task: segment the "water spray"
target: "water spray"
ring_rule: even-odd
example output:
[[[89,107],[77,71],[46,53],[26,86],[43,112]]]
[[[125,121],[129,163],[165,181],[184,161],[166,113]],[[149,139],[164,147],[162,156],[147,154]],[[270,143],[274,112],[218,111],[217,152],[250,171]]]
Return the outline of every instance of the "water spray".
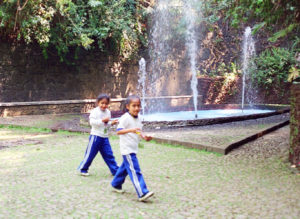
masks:
[[[194,5],[196,1],[192,0],[193,1],[189,1],[185,2],[185,12],[184,14],[187,25],[186,34],[186,44],[187,52],[189,57],[191,73],[192,76],[191,81],[191,87],[193,98],[194,108],[195,114],[195,118],[197,118],[198,93],[198,89],[197,68],[196,63],[197,65],[197,53],[198,49],[197,40],[196,27],[195,29],[197,16],[199,16],[199,12],[195,11]]]
[[[245,100],[246,88],[247,86],[248,92],[248,97],[249,95],[249,88],[251,88],[251,84],[246,83],[246,81],[249,77],[249,70],[251,58],[253,58],[254,55],[255,57],[255,45],[254,41],[252,37],[252,31],[250,27],[247,27],[245,30],[243,38],[243,58],[242,69],[243,75],[242,79],[243,83],[242,90],[242,113],[244,109],[244,104]],[[249,96],[248,102],[251,104],[250,98]]]
[[[138,77],[139,75],[138,84],[138,89],[141,89],[141,99],[142,115],[146,114],[145,113],[145,108],[146,104],[145,102],[146,90],[145,86],[146,76],[146,62],[144,58],[141,58],[139,62],[139,68]]]

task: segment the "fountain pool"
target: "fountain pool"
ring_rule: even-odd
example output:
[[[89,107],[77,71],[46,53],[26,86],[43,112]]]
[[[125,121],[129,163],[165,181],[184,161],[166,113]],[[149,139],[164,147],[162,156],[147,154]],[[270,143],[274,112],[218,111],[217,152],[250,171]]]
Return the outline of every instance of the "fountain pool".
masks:
[[[172,129],[178,127],[182,127],[203,126],[215,124],[229,123],[239,121],[250,120],[254,120],[259,118],[263,118],[278,115],[286,115],[290,110],[288,106],[268,105],[256,105],[255,108],[247,108],[243,110],[237,105],[232,105],[216,106],[210,105],[208,106],[202,106],[202,109],[197,111],[198,118],[195,118],[195,112],[192,108],[188,111],[166,112],[162,112],[140,115],[146,130],[161,129]]]
[[[220,110],[198,110],[197,112],[198,118],[196,119],[207,119],[225,117],[229,117],[244,116],[256,114],[262,114],[267,113],[274,112],[274,110],[251,109],[246,109],[242,111],[241,109],[224,109]],[[178,111],[180,112],[175,112],[157,113],[141,115],[143,121],[155,122],[164,121],[168,121],[189,120],[195,120],[195,111]]]

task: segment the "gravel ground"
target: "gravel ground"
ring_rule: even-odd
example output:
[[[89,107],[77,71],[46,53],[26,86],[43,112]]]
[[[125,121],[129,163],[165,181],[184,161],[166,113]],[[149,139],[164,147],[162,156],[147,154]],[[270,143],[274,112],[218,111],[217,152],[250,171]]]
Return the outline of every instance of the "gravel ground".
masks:
[[[205,126],[200,126],[181,128],[177,128],[157,131],[153,130],[150,131],[151,135],[160,138],[176,140],[196,143],[200,143],[206,146],[212,146],[222,148],[226,148],[230,144],[237,141],[241,140],[247,137],[257,133],[265,129],[273,126],[281,122],[285,121],[289,119],[289,113],[264,118],[235,122]]]
[[[284,127],[279,130],[271,133],[267,135],[263,136],[257,140],[249,143],[239,148],[232,151],[229,155],[229,157],[231,157],[252,158],[256,159],[257,158],[263,158],[263,159],[272,157],[273,156],[278,156],[282,158],[288,158],[289,138],[290,131],[289,126]]]
[[[82,134],[54,133],[38,133],[14,129],[0,128],[0,142],[17,141],[22,139],[31,140],[36,143],[23,144],[16,146],[10,145],[0,151],[0,218],[295,218],[299,218],[300,212],[300,175],[292,174],[286,161],[288,148],[289,127],[284,127],[253,142],[249,143],[225,156],[199,151],[148,142],[143,142],[145,148],[141,148],[138,155],[142,171],[149,189],[154,191],[155,195],[152,200],[146,203],[138,202],[134,189],[129,179],[124,183],[125,194],[115,194],[110,191],[110,183],[112,177],[99,154],[95,159],[90,169],[91,177],[82,177],[77,175],[75,170],[82,158],[87,144],[88,135]],[[122,162],[117,138],[113,136],[110,141],[118,163]]]

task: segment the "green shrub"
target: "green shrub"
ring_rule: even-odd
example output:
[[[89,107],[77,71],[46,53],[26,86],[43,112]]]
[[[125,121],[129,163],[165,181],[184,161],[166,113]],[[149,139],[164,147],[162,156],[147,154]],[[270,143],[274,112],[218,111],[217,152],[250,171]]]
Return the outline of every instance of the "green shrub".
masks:
[[[257,86],[263,88],[267,90],[273,89],[282,90],[283,83],[287,81],[289,74],[291,68],[296,65],[295,54],[292,50],[290,50],[283,48],[277,48],[273,47],[264,51],[257,57],[256,57],[254,61],[256,65],[256,69],[253,70],[254,74],[252,74],[252,79]]]

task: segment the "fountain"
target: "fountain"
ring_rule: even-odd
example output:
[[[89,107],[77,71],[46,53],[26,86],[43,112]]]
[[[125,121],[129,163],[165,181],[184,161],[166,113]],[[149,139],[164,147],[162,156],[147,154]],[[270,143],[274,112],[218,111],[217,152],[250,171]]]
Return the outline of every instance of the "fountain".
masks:
[[[217,110],[200,110],[196,112],[192,111],[169,112],[167,113],[159,113],[147,114],[143,116],[144,121],[154,122],[155,121],[165,121],[169,122],[173,121],[194,120],[195,113],[199,114],[198,115],[197,119],[199,120],[206,119],[212,119],[232,117],[241,117],[250,115],[255,114],[270,113],[274,110],[248,109],[243,111],[242,113],[240,109],[219,109]]]
[[[149,59],[147,65],[148,75],[146,72],[146,61],[142,57],[139,62],[139,87],[140,91],[142,108],[141,112],[145,122],[162,121],[157,127],[164,125],[168,127],[175,127],[180,125],[203,125],[212,124],[218,122],[229,122],[268,116],[288,112],[279,108],[265,107],[261,110],[255,109],[247,109],[241,112],[240,105],[227,105],[217,109],[213,106],[202,105],[198,108],[197,92],[197,60],[199,60],[198,53],[199,33],[201,17],[201,1],[191,0],[157,0],[157,6],[152,17],[152,26],[149,43],[150,50]],[[83,112],[94,107],[95,100],[69,100],[67,101],[57,101],[4,103],[0,103],[0,112],[3,116],[16,115],[23,115],[27,113],[32,113],[36,111],[41,112],[61,113],[67,105],[77,105],[71,110]],[[252,66],[251,59],[255,54],[254,41],[251,36],[251,27],[245,29],[243,49],[243,93],[242,104],[244,109],[245,98],[250,105],[254,103],[249,94],[255,91],[250,91],[249,80],[249,70]],[[111,100],[113,116],[117,117],[124,113],[120,108],[125,99],[120,98]],[[176,106],[177,102],[183,102],[181,109]],[[166,108],[173,104],[172,112]],[[192,89],[193,97],[189,96]],[[192,97],[193,103],[189,102]],[[164,101],[169,103],[164,105]],[[185,101],[181,100],[185,97]]]
[[[239,104],[222,107],[224,108],[211,108],[201,104],[201,110],[198,109],[197,68],[197,61],[199,58],[198,50],[201,16],[201,1],[191,0],[158,0],[152,17],[152,27],[150,31],[149,58],[147,65],[148,75],[146,72],[146,62],[143,57],[139,62],[139,73],[138,88],[140,91],[142,106],[141,112],[144,122],[171,122],[171,125],[177,121],[181,122],[188,121],[197,124],[203,124],[199,120],[229,121],[240,120],[277,114],[276,108],[265,107],[262,109],[244,109],[245,101],[253,106],[255,93],[250,82],[250,70],[253,66],[251,59],[255,54],[254,40],[251,35],[251,28],[247,27],[245,31],[243,43],[243,84],[242,111]],[[186,94],[177,89],[186,85],[185,92],[192,90],[192,97],[193,111],[191,106],[181,110],[169,110],[170,105],[165,104],[165,99],[180,94]],[[173,90],[166,90],[171,87],[177,88]],[[172,79],[178,77],[177,81]],[[175,95],[174,91],[178,92]]]
[[[141,91],[141,99],[142,115],[146,114],[145,113],[145,109],[146,103],[145,104],[146,89],[145,85],[146,75],[146,62],[144,58],[141,58],[139,61],[139,66],[138,77],[139,75],[138,84],[138,89],[142,90]]]
[[[191,87],[193,95],[193,99],[195,115],[195,118],[197,118],[197,105],[198,89],[197,87],[198,83],[197,76],[196,63],[197,49],[198,51],[197,44],[197,39],[195,27],[196,17],[197,19],[198,14],[195,10],[193,6],[193,4],[195,4],[194,0],[190,0],[192,1],[186,1],[186,4],[185,17],[187,25],[186,34],[186,45],[190,62],[190,67],[192,75],[191,83]]]
[[[251,82],[251,78],[250,73],[254,66],[253,62],[251,60],[255,55],[255,43],[254,41],[251,33],[252,31],[250,27],[246,27],[243,38],[243,55],[242,70],[243,74],[242,83],[242,110],[244,110],[245,98],[245,96],[249,104],[252,108],[255,100],[256,100],[255,89],[253,89],[253,86]]]
[[[200,12],[196,5],[199,6],[199,2],[194,0],[190,1],[178,0],[158,0],[152,17],[152,26],[150,32],[150,40],[149,49],[150,53],[148,81],[148,88],[146,92],[147,96],[157,97],[160,96],[172,96],[180,94],[189,95],[191,90],[193,95],[192,99],[194,107],[195,115],[196,118],[196,114],[198,102],[197,77],[196,61],[197,57],[197,40],[196,21],[199,20]],[[167,111],[167,106],[161,102],[153,107],[151,103],[147,108],[147,112],[162,112]]]
[[[174,0],[158,0],[152,17],[152,26],[150,32],[150,55],[149,72],[147,80],[148,82],[147,96],[155,97],[172,95],[172,93],[168,92],[166,84],[171,79],[172,75],[173,63],[176,61],[172,53],[172,41],[175,31],[172,24],[176,21],[174,14],[171,9],[177,10],[178,8],[176,2],[174,5]],[[161,103],[159,104],[155,103],[153,104],[149,104],[147,110],[149,112],[161,112],[166,110],[166,106]]]

